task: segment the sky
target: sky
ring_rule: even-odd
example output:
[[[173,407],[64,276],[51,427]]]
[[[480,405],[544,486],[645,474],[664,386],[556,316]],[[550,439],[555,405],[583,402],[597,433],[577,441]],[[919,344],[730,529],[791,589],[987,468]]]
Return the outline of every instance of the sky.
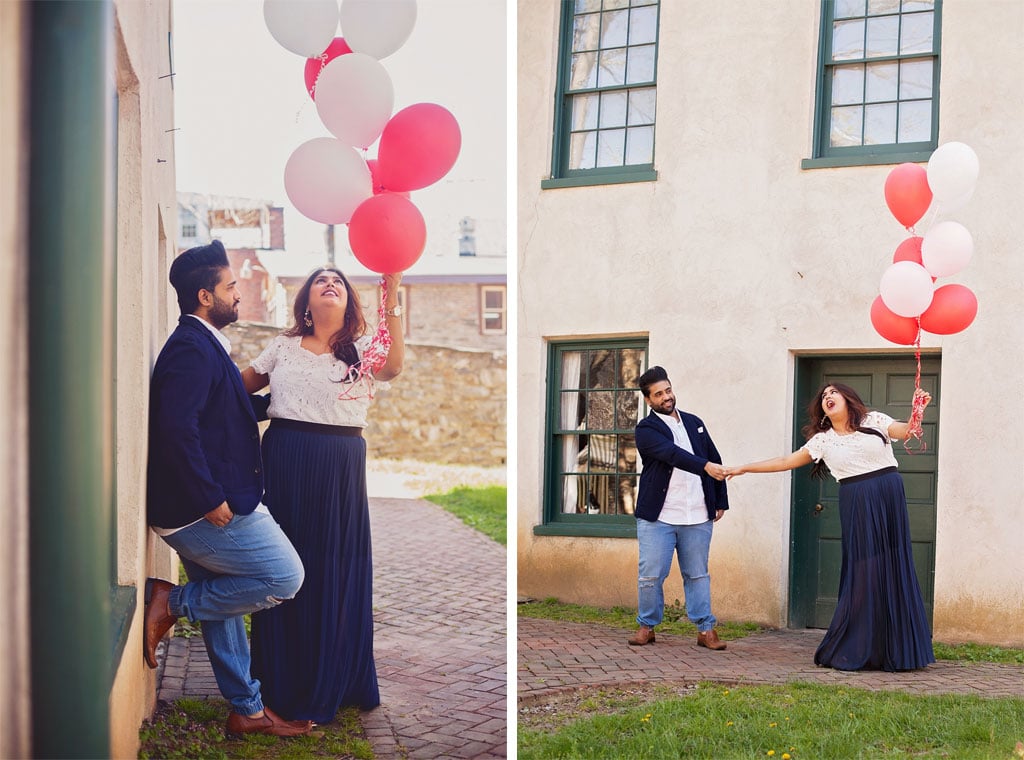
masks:
[[[303,71],[306,59],[285,49],[272,37],[264,22],[262,0],[173,0],[173,28],[176,182],[178,191],[261,199],[285,208],[286,253],[273,264],[274,274],[303,274],[324,261],[324,225],[309,220],[292,207],[284,188],[284,167],[293,150],[310,138],[330,136],[304,86]],[[412,193],[412,200],[424,216],[427,227],[427,250],[409,272],[416,272],[428,258],[458,261],[458,220],[469,216],[476,221],[479,256],[505,256],[507,171],[506,8],[504,0],[418,0],[416,25],[402,48],[380,61],[391,78],[395,94],[395,111],[418,102],[434,102],[447,108],[458,120],[462,136],[461,152],[452,171],[436,184]],[[338,262],[347,254],[347,226],[336,227]],[[376,156],[376,143],[366,156]]]

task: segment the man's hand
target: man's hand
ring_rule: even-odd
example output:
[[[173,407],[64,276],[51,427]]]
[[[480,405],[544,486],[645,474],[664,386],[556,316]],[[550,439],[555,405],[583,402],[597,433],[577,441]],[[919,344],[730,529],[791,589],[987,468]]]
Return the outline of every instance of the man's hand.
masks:
[[[726,475],[725,468],[721,465],[708,461],[704,469],[712,478],[720,481],[725,479]]]
[[[717,511],[716,509],[716,515],[714,519],[714,522],[718,522],[724,515],[726,510],[722,509],[718,509]]]
[[[205,514],[204,518],[217,527],[224,527],[233,519],[233,514],[226,501],[220,504],[219,506]]]

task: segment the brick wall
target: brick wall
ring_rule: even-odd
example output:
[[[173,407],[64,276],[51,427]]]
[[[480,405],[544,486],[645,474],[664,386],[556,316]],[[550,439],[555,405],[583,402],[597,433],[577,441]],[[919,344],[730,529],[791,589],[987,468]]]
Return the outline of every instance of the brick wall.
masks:
[[[498,466],[506,462],[506,351],[466,350],[407,342],[404,370],[392,383],[390,389],[379,394],[371,405],[366,433],[369,457],[479,466]],[[232,358],[243,370],[281,330],[267,325],[239,322],[223,329],[233,345]]]

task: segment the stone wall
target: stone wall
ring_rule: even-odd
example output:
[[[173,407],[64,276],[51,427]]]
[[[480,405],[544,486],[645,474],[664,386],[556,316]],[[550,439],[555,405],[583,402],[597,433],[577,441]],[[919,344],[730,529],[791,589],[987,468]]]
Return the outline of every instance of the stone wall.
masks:
[[[380,392],[371,407],[365,433],[370,457],[489,467],[503,465],[506,460],[506,351],[467,350],[407,342],[404,370],[391,384],[391,388]],[[232,358],[243,370],[281,330],[272,326],[240,322],[223,329],[233,345]]]

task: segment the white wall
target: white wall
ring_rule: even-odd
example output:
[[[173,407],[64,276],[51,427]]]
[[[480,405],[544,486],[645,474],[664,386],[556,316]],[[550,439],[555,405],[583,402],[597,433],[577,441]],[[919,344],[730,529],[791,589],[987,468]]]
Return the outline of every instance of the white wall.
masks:
[[[534,537],[531,528],[541,521],[546,345],[550,338],[649,334],[651,362],[669,369],[681,406],[703,417],[727,461],[748,461],[787,452],[792,436],[794,355],[803,352],[893,352],[871,327],[867,312],[892,251],[908,235],[886,210],[882,186],[892,166],[802,170],[799,162],[811,154],[819,15],[816,4],[795,0],[752,7],[747,3],[663,3],[661,11],[655,182],[541,190],[540,180],[549,176],[559,7],[545,0],[524,0],[519,7],[519,505],[519,594],[593,603],[635,604],[635,540]],[[975,236],[975,259],[955,280],[977,292],[981,306],[975,323],[959,336],[927,336],[924,346],[943,354],[934,624],[936,637],[1024,644],[1024,563],[1022,556],[1024,437],[1005,405],[1024,391],[1024,329],[1021,318],[1024,266],[1013,224],[1024,184],[1024,151],[1018,133],[1024,114],[1019,83],[1024,7],[1014,0],[947,0],[943,12],[939,143],[960,139],[975,148],[983,167],[974,199],[957,217]],[[782,475],[734,480],[730,485],[731,511],[716,529],[712,558],[716,615],[786,625],[790,479]],[[903,350],[910,369],[913,350]]]

